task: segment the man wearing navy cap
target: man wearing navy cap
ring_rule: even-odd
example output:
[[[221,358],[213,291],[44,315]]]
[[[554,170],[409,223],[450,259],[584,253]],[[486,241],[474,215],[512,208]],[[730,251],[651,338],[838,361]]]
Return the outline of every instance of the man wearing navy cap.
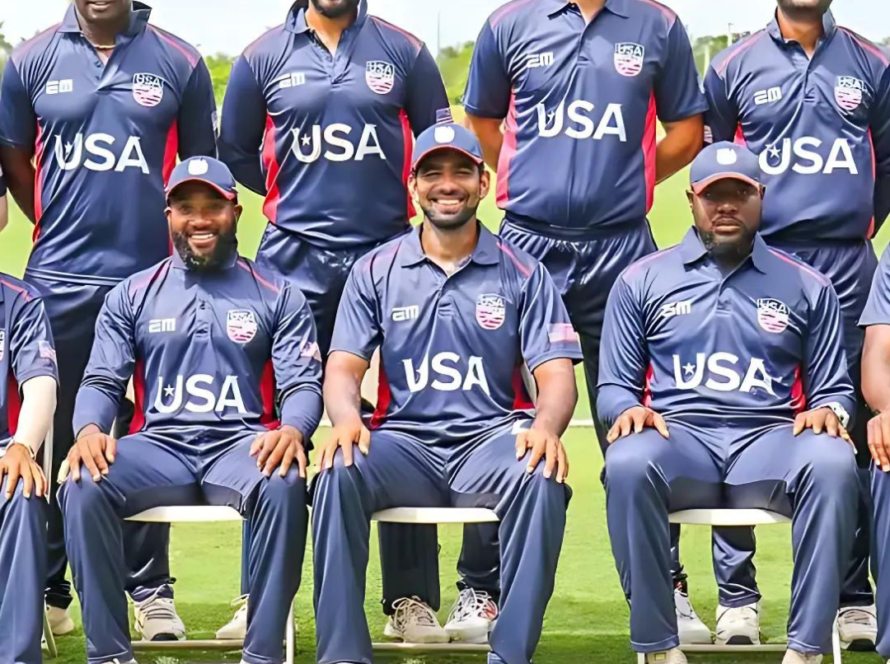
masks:
[[[571,418],[577,398],[573,362],[581,359],[580,347],[559,294],[541,263],[492,235],[477,219],[477,207],[490,188],[479,143],[465,128],[452,124],[429,128],[418,139],[408,186],[424,211],[423,225],[360,259],[351,271],[339,309],[325,375],[326,408],[335,428],[323,451],[312,505],[318,663],[372,662],[371,643],[363,607],[371,512],[397,506],[488,507],[499,513],[502,577],[499,619],[491,635],[489,663],[528,664],[539,640],[545,608],[552,594],[569,496],[565,481],[569,466],[560,438]],[[368,431],[361,422],[360,384],[376,348],[381,348],[381,395]],[[519,371],[525,363],[537,382],[537,408],[530,402]]]
[[[689,199],[696,224],[680,244],[636,262],[623,272],[612,291],[607,308],[597,404],[600,417],[610,427],[606,466],[607,512],[613,551],[626,596],[631,603],[631,645],[651,661],[683,664],[671,594],[668,513],[683,509],[725,506],[769,509],[793,517],[794,575],[785,664],[816,664],[831,647],[831,630],[838,608],[842,578],[851,554],[858,499],[855,454],[844,427],[855,403],[840,333],[841,319],[839,301],[827,278],[803,263],[766,245],[758,233],[764,189],[756,156],[742,147],[720,142],[705,149],[693,163]]]
[[[235,232],[240,212],[233,177],[224,164],[211,158],[190,158],[174,169],[167,190],[167,215],[175,251],[172,257],[122,282],[110,292],[97,321],[95,343],[75,407],[74,425],[78,437],[67,458],[70,473],[60,489],[69,553],[81,601],[90,664],[132,661],[126,606],[121,535],[122,519],[156,506],[206,503],[233,506],[249,521],[252,532],[247,583],[255,598],[248,621],[243,660],[252,664],[275,664],[283,661],[282,643],[289,609],[299,585],[307,523],[305,483],[306,449],[321,416],[321,362],[311,313],[302,294],[285,281],[238,255]],[[138,401],[133,434],[117,442],[109,434],[120,397],[132,376]]]

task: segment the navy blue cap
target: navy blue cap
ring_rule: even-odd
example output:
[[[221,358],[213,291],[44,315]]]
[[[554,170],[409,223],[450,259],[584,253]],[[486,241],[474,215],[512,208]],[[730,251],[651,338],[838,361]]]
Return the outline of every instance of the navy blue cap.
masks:
[[[734,179],[742,181],[758,188],[762,188],[761,171],[757,156],[745,147],[724,141],[710,145],[700,152],[691,165],[690,180],[693,192],[698,195],[714,182],[724,179]]]
[[[175,188],[188,182],[201,182],[215,189],[228,200],[233,200],[237,198],[237,193],[235,180],[229,168],[222,162],[214,158],[201,156],[188,158],[177,165],[172,172],[166,188],[166,194],[168,199]]]
[[[475,135],[463,126],[454,123],[434,125],[428,128],[417,138],[413,153],[412,170],[416,170],[418,164],[430,154],[436,151],[448,149],[457,151],[466,155],[479,165],[483,164],[483,158],[481,145]]]

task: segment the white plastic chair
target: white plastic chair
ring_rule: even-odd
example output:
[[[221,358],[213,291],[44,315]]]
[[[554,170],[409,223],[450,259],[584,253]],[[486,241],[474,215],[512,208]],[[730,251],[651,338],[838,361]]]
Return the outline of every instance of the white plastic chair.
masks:
[[[785,524],[790,524],[792,520],[777,513],[758,509],[695,509],[671,513],[669,519],[672,524],[712,526],[755,526]],[[736,654],[767,652],[784,652],[787,648],[787,643],[771,643],[757,646],[707,645],[681,645],[680,649],[685,652],[693,653],[702,652],[728,652]],[[832,629],[832,643],[834,663],[841,664],[842,652],[836,619]],[[638,652],[638,664],[646,664],[645,654]]]
[[[403,507],[379,511],[372,515],[372,521],[407,524],[445,524],[492,523],[500,521],[494,511],[481,508],[421,508]],[[467,644],[461,643],[423,644],[392,642],[381,642],[371,644],[375,651],[447,652],[460,653],[476,652],[483,653],[490,651],[488,644]]]
[[[127,519],[131,521],[154,523],[183,523],[242,522],[242,517],[235,509],[224,506],[212,506],[199,505],[189,506],[158,507],[144,511]],[[141,640],[132,642],[133,650],[235,650],[243,648],[243,640],[228,640],[211,639],[203,640],[166,641],[156,642]],[[286,649],[286,664],[293,664],[295,653],[295,635],[293,605],[291,605],[287,620],[285,637]]]

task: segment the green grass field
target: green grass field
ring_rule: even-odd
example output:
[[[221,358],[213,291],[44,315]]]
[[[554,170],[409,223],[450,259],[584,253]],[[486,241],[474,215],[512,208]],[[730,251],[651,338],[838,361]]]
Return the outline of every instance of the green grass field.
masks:
[[[572,461],[571,484],[575,492],[568,519],[568,530],[561,558],[556,593],[550,605],[536,661],[543,664],[630,664],[636,661],[628,645],[628,613],[612,559],[606,527],[603,492],[598,480],[602,460],[592,429],[578,428],[567,433],[566,441]],[[171,547],[171,567],[178,580],[176,587],[177,605],[192,638],[210,638],[214,630],[232,617],[228,602],[239,593],[239,529],[236,525],[205,525],[174,526]],[[766,527],[759,529],[758,578],[764,596],[762,626],[766,639],[783,639],[790,591],[791,557],[788,528]],[[691,595],[700,615],[712,628],[717,596],[710,563],[710,533],[704,528],[690,528],[683,535],[683,558],[691,577]],[[684,196],[686,174],[681,174],[659,187],[651,220],[659,246],[665,247],[678,241],[692,222]],[[30,247],[30,224],[14,209],[10,226],[0,237],[0,269],[21,276]],[[308,554],[303,573],[304,584],[297,597],[298,661],[302,664],[314,662],[314,623],[312,611],[312,560]],[[448,526],[440,530],[443,607],[439,617],[444,621],[454,597],[455,566],[460,546],[460,528]],[[258,198],[250,195],[243,200],[246,210],[240,226],[241,251],[245,256],[254,256],[264,224]],[[376,543],[372,543],[366,607],[373,635],[381,636],[384,621],[379,607],[380,581]],[[60,664],[85,662],[83,634],[79,628],[72,636],[59,638]],[[738,657],[690,656],[690,661],[723,664],[734,662],[780,662],[780,654]],[[196,653],[175,657],[142,654],[140,661],[174,662],[219,661],[220,654]],[[485,661],[479,656],[410,658],[386,656],[386,660],[435,664]],[[487,200],[480,215],[488,226],[495,229],[501,217],[491,197]],[[577,414],[580,419],[590,417],[583,378],[578,382],[582,393]],[[844,661],[853,664],[880,661],[876,655],[847,655]],[[882,251],[890,237],[885,231],[877,242]],[[237,661],[237,652],[228,657]]]

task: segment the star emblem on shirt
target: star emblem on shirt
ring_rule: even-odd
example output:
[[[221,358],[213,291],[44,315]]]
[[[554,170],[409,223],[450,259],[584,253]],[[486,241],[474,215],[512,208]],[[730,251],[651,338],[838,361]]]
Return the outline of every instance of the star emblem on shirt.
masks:
[[[302,135],[301,141],[304,146],[307,146],[311,144],[311,136],[307,134],[303,136]]]
[[[70,154],[73,148],[73,145],[70,141],[65,144],[65,151],[66,155]]]
[[[778,159],[780,156],[780,150],[774,145],[768,148],[769,157]]]
[[[684,371],[687,375],[691,375],[694,374],[695,370],[696,367],[690,363],[687,363],[684,367]]]
[[[553,122],[556,116],[556,112],[555,110],[551,110],[548,114],[548,120],[549,122]]]
[[[174,395],[175,391],[173,386],[167,385],[164,389],[164,393],[165,397],[170,397]]]

